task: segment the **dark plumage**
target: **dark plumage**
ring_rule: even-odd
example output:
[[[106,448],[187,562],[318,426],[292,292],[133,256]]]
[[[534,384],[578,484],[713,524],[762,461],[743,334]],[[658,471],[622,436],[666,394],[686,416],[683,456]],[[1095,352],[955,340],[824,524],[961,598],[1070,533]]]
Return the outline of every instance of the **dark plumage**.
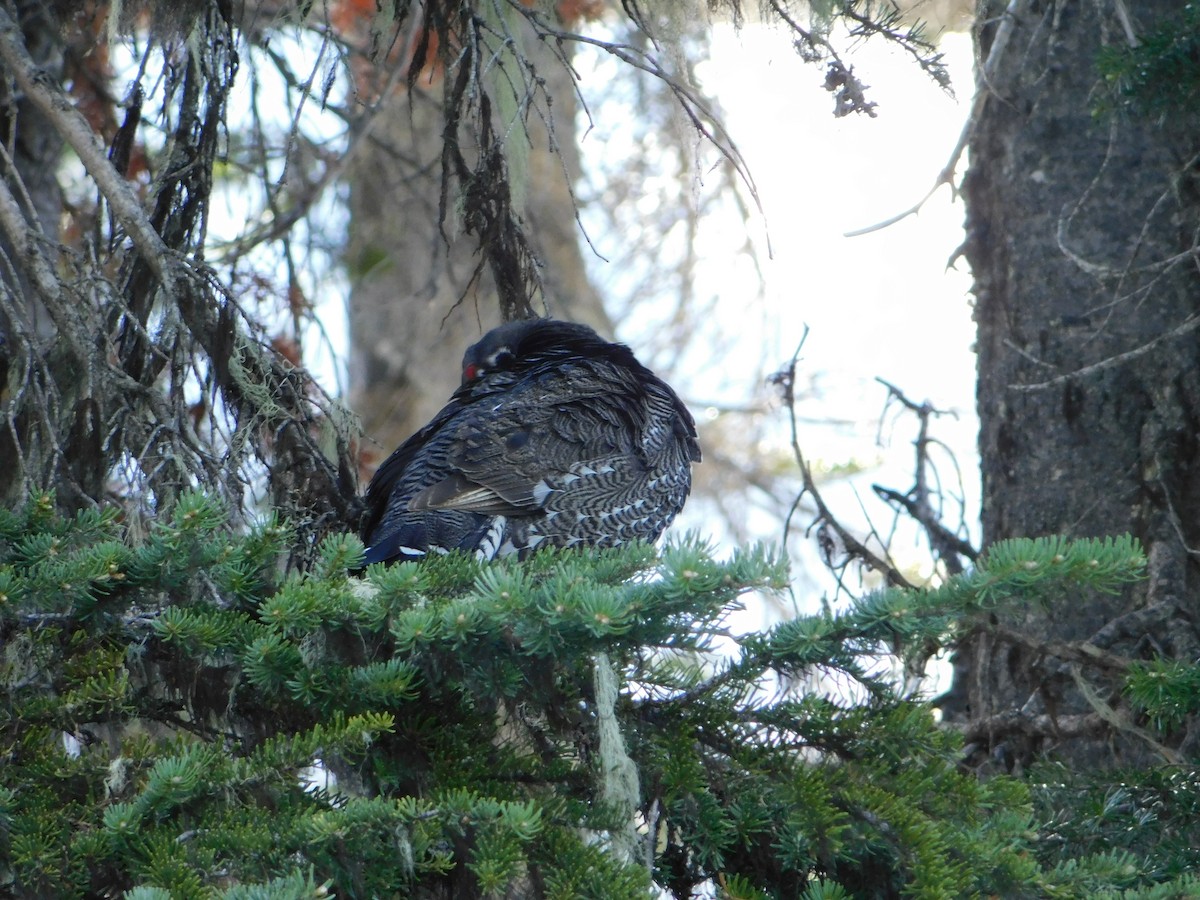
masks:
[[[540,546],[616,546],[635,539],[655,540],[682,508],[691,487],[691,464],[701,459],[692,417],[670,387],[639,363],[625,345],[606,342],[585,325],[535,318],[507,324],[490,331],[464,354],[462,384],[432,421],[404,443],[381,466],[368,486],[363,532],[368,563],[418,559],[430,552],[467,551],[488,559],[514,553],[523,556]]]

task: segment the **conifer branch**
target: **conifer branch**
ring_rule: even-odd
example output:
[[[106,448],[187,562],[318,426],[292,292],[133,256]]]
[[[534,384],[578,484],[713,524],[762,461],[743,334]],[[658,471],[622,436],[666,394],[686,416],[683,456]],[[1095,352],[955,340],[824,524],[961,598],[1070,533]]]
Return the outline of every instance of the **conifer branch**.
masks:
[[[741,637],[736,655],[714,675],[701,662],[747,588],[781,588],[784,572],[777,555],[757,547],[720,561],[695,537],[655,552],[644,545],[591,553],[560,551],[486,565],[454,554],[365,572],[371,591],[358,589],[344,569],[361,565],[362,543],[349,535],[323,541],[311,573],[278,581],[274,562],[287,540],[277,522],[238,534],[219,502],[187,493],[172,514],[135,539],[116,515],[93,509],[62,521],[51,498],[39,497],[17,513],[0,510],[0,630],[46,666],[21,666],[8,654],[0,694],[12,715],[0,718],[0,806],[18,834],[35,836],[37,854],[99,865],[125,891],[143,884],[147,847],[170,846],[185,854],[155,876],[165,889],[209,884],[215,855],[225,881],[269,885],[300,870],[345,892],[380,893],[400,883],[413,894],[451,882],[469,893],[527,892],[540,884],[571,884],[571,895],[641,900],[652,883],[685,895],[718,878],[743,895],[811,882],[818,871],[853,885],[860,844],[841,844],[848,824],[901,860],[885,877],[952,896],[1005,890],[996,862],[1052,893],[1056,875],[1031,863],[1034,838],[1014,780],[977,781],[960,769],[962,740],[995,741],[1041,729],[1048,739],[1114,726],[1104,715],[993,717],[957,731],[936,726],[928,706],[903,699],[891,671],[877,662],[898,641],[951,640],[965,612],[1057,599],[1082,585],[1111,590],[1145,570],[1133,541],[1019,541],[993,546],[973,569],[927,592],[891,587],[856,600],[842,612],[802,618]],[[1195,674],[1131,669],[1138,705],[1165,722]],[[79,831],[106,835],[101,844],[56,843],[49,825],[82,786],[97,803],[68,805]],[[65,759],[55,730],[121,742],[122,765],[110,770],[100,741]],[[854,679],[856,691],[818,693],[801,687],[811,675],[832,672]],[[645,839],[635,831],[635,807],[645,819]],[[830,846],[820,861],[802,848]],[[22,856],[15,877],[31,877]]]

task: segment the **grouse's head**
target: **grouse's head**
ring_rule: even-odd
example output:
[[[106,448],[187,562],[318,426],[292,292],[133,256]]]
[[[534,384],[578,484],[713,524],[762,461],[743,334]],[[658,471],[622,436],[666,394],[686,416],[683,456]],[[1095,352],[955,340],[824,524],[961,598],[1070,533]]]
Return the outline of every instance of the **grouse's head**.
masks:
[[[554,360],[575,357],[607,356],[617,363],[639,367],[628,348],[606,342],[590,327],[580,324],[550,319],[526,319],[501,325],[486,334],[465,352],[462,364],[462,384],[466,385],[496,371],[515,371]]]

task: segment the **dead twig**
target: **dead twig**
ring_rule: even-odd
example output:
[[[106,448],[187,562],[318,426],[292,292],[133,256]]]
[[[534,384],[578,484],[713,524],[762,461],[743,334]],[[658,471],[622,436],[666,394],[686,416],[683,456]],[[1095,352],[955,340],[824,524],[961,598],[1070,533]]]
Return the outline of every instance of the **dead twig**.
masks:
[[[0,6],[0,58],[22,91],[54,125],[57,131],[76,153],[88,173],[150,268],[163,286],[169,288],[174,279],[171,263],[172,255],[138,201],[129,182],[120,175],[91,126],[65,93],[42,74],[26,48],[19,27],[4,8]]]
[[[941,186],[949,184],[957,197],[955,178],[958,167],[974,133],[975,126],[982,115],[984,107],[994,91],[991,80],[994,73],[1006,51],[1014,29],[1031,0],[1011,0],[1001,16],[986,59],[978,69],[975,94],[970,111],[947,161],[924,196],[911,207],[880,222],[844,233],[844,237],[855,237],[882,230],[912,215],[917,214]]]
[[[827,563],[832,565],[832,551],[835,546],[831,541],[834,536],[844,551],[846,557],[838,566],[842,571],[855,559],[883,575],[889,585],[907,588],[915,588],[890,560],[875,553],[840,523],[827,506],[818,488],[800,445],[795,407],[795,372],[808,332],[807,326],[796,350],[787,366],[770,377],[770,382],[780,389],[789,414],[792,450],[802,476],[803,486],[792,507],[785,522],[784,535],[785,545],[789,535],[793,516],[802,498],[806,495],[810,496],[817,509],[817,515],[810,528],[816,527]]]
[[[946,449],[945,445],[929,437],[929,425],[933,417],[951,414],[937,409],[927,402],[918,404],[907,397],[901,389],[881,378],[875,380],[888,389],[888,402],[895,400],[917,416],[919,424],[918,435],[915,442],[914,486],[904,493],[875,484],[871,487],[880,499],[904,510],[924,530],[934,555],[944,563],[949,574],[959,574],[964,570],[963,559],[974,562],[980,553],[973,545],[943,523],[941,509],[935,509],[932,499],[934,494],[929,485],[929,473],[934,469],[928,453],[931,444]],[[940,489],[936,494],[941,497]]]

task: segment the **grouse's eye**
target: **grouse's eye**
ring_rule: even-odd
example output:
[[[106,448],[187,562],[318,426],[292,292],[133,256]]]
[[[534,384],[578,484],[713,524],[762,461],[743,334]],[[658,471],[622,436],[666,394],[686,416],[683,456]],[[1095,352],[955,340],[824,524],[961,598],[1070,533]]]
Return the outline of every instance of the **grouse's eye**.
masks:
[[[464,362],[462,378],[462,383],[466,384],[496,369],[506,367],[514,358],[514,354],[507,348],[501,348],[484,358],[481,363],[471,362]]]

